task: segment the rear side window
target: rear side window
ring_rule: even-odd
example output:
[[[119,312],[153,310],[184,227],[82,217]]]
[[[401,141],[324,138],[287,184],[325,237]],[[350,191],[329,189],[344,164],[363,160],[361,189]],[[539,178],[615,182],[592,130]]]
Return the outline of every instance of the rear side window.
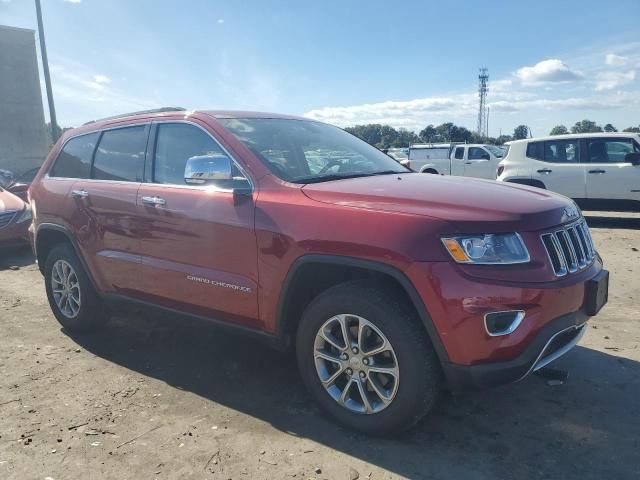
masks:
[[[557,141],[548,141],[544,142],[544,161],[554,163],[579,163],[578,148],[578,140],[559,140]]]
[[[529,142],[527,146],[526,157],[539,160],[544,160],[544,142]]]
[[[104,131],[95,155],[92,178],[97,179],[119,181],[135,181],[140,177],[143,168],[147,137],[146,126],[128,127]]]
[[[214,154],[226,155],[219,145],[206,133],[199,128],[192,125],[167,123],[158,125],[157,136],[155,150],[153,182],[157,183],[168,184],[185,185],[184,177],[187,160],[191,157]]]
[[[99,132],[89,134],[75,137],[67,141],[57,158],[49,174],[52,177],[76,178],[87,179],[89,175],[91,160],[99,134]]]
[[[455,159],[463,159],[464,155],[464,147],[456,147],[455,153],[454,156]]]

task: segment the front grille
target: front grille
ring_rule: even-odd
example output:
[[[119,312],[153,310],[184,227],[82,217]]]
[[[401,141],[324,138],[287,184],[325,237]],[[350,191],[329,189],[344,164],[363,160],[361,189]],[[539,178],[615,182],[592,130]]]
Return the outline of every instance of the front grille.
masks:
[[[550,260],[556,276],[560,277],[583,269],[590,265],[596,254],[593,242],[586,222],[583,218],[582,220],[562,228],[554,232],[541,235],[541,238]]]
[[[6,211],[8,212],[4,212],[0,213],[0,228],[3,228],[10,224],[16,214],[16,211]]]

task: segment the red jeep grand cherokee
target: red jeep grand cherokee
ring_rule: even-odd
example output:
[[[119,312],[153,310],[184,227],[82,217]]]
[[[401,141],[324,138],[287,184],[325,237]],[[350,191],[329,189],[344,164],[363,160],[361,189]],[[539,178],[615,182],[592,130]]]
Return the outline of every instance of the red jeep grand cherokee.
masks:
[[[432,407],[442,389],[480,388],[516,381],[570,350],[584,334],[587,317],[595,315],[607,300],[608,278],[579,209],[565,197],[535,188],[481,180],[415,174],[373,147],[338,128],[307,119],[263,113],[194,111],[170,108],[96,121],[66,133],[49,154],[30,191],[33,243],[53,313],[68,330],[88,330],[101,326],[108,318],[107,304],[120,300],[167,309],[255,333],[282,348],[295,347],[302,378],[319,404],[343,423],[364,432],[389,432],[410,427]]]

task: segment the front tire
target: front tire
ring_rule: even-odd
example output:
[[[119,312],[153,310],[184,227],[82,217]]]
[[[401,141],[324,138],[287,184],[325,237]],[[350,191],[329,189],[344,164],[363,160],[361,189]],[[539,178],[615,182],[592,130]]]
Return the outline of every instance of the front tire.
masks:
[[[323,409],[342,423],[356,430],[370,434],[387,434],[406,430],[415,424],[434,406],[441,391],[442,375],[437,356],[414,311],[401,298],[380,285],[364,281],[354,281],[335,286],[321,294],[309,305],[303,314],[296,341],[298,365],[306,386]]]
[[[59,244],[52,249],[46,259],[44,273],[46,291],[50,307],[59,323],[66,329],[73,332],[87,332],[99,329],[108,321],[109,315],[93,287],[77,255],[71,246],[67,244]]]

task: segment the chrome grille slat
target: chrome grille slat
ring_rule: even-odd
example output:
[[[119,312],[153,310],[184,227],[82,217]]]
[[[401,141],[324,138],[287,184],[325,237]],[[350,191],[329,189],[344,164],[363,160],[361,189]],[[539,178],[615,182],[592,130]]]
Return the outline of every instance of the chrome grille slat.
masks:
[[[577,260],[578,264],[578,268],[584,268],[587,263],[587,257],[578,236],[577,227],[574,226],[568,229],[568,233],[571,238],[572,244],[575,246],[577,246],[576,251]]]
[[[596,253],[595,247],[588,227],[585,222],[582,226],[583,230],[585,233],[586,238],[589,245],[589,248],[591,252],[591,256],[594,257]]]
[[[578,225],[577,228],[581,244],[582,244],[585,251],[585,254],[587,258],[587,262],[592,256],[591,249],[584,233],[582,225]]]
[[[586,221],[583,219],[578,222],[563,227],[553,232],[546,233],[541,235],[541,239],[550,261],[555,274],[558,278],[564,276],[569,273],[573,273],[583,269],[590,265],[595,257],[596,253],[593,243]]]
[[[577,263],[575,253],[573,248],[568,234],[566,230],[561,230],[556,234],[560,242],[562,248],[562,252],[565,257],[566,262],[570,273],[577,271]]]
[[[15,211],[8,211],[6,212],[0,213],[0,228],[3,228],[10,224],[17,212]]]

